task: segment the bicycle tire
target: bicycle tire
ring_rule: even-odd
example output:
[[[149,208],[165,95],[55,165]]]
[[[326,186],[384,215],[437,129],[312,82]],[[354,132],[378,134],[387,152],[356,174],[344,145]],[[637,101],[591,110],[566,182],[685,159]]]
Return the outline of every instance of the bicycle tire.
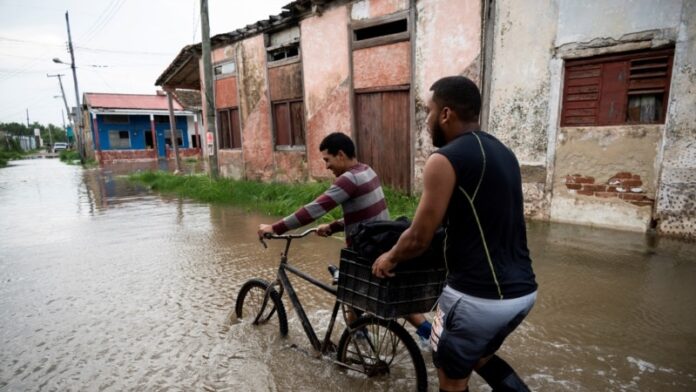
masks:
[[[275,288],[271,288],[269,298],[270,302],[262,309],[263,301],[266,291],[270,284],[268,281],[256,278],[248,280],[240,289],[235,304],[235,313],[238,319],[242,319],[246,316],[253,320],[255,325],[262,325],[268,323],[275,313],[278,317],[280,335],[285,337],[288,333],[288,327],[286,311],[279,295]]]
[[[393,320],[387,320],[371,316],[364,316],[352,322],[349,327],[345,329],[339,341],[337,352],[337,360],[349,368],[364,373],[370,378],[388,375],[394,383],[403,385],[391,386],[387,389],[427,391],[427,374],[424,360],[416,343],[411,336],[403,327]],[[401,357],[411,363],[403,367],[394,361]]]

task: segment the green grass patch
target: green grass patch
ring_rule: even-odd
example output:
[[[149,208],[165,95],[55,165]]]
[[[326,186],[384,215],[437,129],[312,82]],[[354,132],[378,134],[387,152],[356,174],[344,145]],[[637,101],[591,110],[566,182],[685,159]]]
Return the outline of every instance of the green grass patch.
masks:
[[[59,157],[60,160],[69,164],[71,164],[76,160],[80,161],[80,157],[79,152],[72,150],[64,150],[60,152]]]
[[[7,166],[9,161],[11,160],[15,160],[22,159],[26,154],[20,151],[10,150],[0,150],[0,167],[5,167]]]
[[[225,179],[212,180],[208,175],[182,175],[178,176],[163,172],[142,172],[129,175],[128,180],[147,185],[157,192],[173,194],[199,201],[221,204],[229,204],[272,215],[281,216],[289,215],[301,206],[313,200],[322,193],[331,185],[327,182],[309,183],[264,183],[252,181]],[[390,189],[385,187],[385,193],[390,212],[393,217],[404,215],[412,219],[419,198]],[[341,217],[343,212],[337,207],[319,221],[327,222]]]

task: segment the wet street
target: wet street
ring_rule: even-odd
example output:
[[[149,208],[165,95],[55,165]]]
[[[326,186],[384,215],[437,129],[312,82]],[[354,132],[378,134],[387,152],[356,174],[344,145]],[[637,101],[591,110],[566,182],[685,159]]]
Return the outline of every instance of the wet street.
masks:
[[[47,159],[14,161],[0,172],[0,391],[119,391],[123,390],[222,391],[287,391],[398,390],[392,385],[368,381],[333,364],[329,359],[316,358],[288,300],[284,298],[290,326],[288,338],[279,338],[277,324],[257,328],[233,316],[236,291],[249,277],[273,278],[281,247],[276,241],[264,251],[255,236],[257,224],[276,219],[232,207],[215,206],[158,195],[120,179],[116,170],[88,170]],[[501,352],[535,391],[696,391],[696,245],[667,239],[655,240],[640,234],[565,225],[530,223],[528,237],[540,290],[537,304],[527,321],[508,339]],[[341,240],[312,237],[294,243],[291,258],[299,267],[328,282],[327,263],[336,262]],[[332,301],[326,294],[295,279],[294,284],[315,328],[322,332],[329,320]],[[437,390],[436,373],[426,352],[430,389]],[[489,390],[476,375],[470,391]]]

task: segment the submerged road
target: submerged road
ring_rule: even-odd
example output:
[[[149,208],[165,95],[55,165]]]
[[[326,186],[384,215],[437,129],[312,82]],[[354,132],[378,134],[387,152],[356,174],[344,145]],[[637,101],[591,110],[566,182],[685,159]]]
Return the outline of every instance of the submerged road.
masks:
[[[85,170],[53,160],[16,160],[0,172],[0,390],[72,390],[117,391],[125,390],[292,391],[327,390],[397,390],[394,386],[343,371],[329,361],[306,354],[311,348],[287,299],[290,324],[289,338],[280,339],[275,326],[257,328],[230,316],[237,290],[248,277],[272,278],[281,244],[272,243],[268,250],[261,248],[254,232],[258,224],[274,219],[231,207],[215,206],[157,195],[118,178],[113,168]],[[652,240],[640,234],[553,224],[529,223],[529,244],[540,286],[539,299],[529,318],[509,339],[500,352],[536,391],[696,391],[696,245],[670,240]],[[336,260],[341,241],[313,237],[296,243],[291,256],[298,266],[327,281],[326,263]],[[323,330],[330,317],[331,300],[322,292],[298,283],[298,291],[316,329]],[[436,374],[426,353],[431,390],[437,390]],[[474,375],[471,391],[486,390],[481,379]]]

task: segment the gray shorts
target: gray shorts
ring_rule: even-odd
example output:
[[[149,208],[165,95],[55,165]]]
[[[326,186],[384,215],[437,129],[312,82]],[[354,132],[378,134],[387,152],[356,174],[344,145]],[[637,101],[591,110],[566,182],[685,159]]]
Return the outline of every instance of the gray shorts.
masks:
[[[536,301],[536,291],[520,298],[500,300],[479,298],[465,294],[446,286],[439,300],[431,336],[431,345],[433,349],[433,361],[436,367],[442,369],[449,378],[458,379],[468,377],[479,359],[494,354],[500,347],[507,336],[520,324],[530,311]]]

